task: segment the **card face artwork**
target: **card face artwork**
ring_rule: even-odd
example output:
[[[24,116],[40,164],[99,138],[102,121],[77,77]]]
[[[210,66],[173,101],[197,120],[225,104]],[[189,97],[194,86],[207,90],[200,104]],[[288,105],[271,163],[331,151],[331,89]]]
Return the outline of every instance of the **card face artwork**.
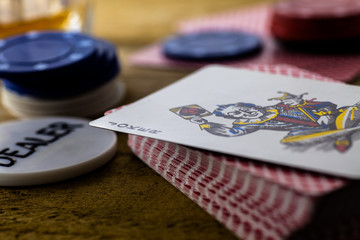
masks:
[[[117,111],[91,122],[90,125],[126,133],[140,135],[203,149],[257,160],[352,178],[360,178],[360,87],[291,77],[230,68],[214,65],[202,69],[177,82]]]

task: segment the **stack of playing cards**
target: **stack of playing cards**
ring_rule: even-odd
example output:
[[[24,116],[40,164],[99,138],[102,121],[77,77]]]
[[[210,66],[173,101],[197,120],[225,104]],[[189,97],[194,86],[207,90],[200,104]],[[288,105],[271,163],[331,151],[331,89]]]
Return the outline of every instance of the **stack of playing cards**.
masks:
[[[103,40],[79,33],[71,32],[31,32],[26,34],[9,38],[0,41],[0,76],[3,80],[2,99],[3,104],[14,116],[21,117],[51,115],[65,115],[89,117],[98,115],[106,110],[119,104],[124,95],[124,85],[115,78],[120,70],[115,47],[111,44]]]
[[[354,240],[360,238],[360,210],[358,206],[360,187],[358,183],[340,178],[263,163],[259,163],[243,158],[217,154],[193,149],[177,144],[134,135],[130,135],[129,145],[134,153],[153,169],[182,192],[229,229],[237,236],[244,239],[271,239],[275,240],[286,239],[327,239],[341,239]]]
[[[358,239],[360,223],[359,191],[360,165],[359,159],[360,149],[360,87],[330,82],[316,81],[303,78],[309,74],[297,71],[298,78],[291,77],[295,70],[290,68],[284,75],[272,74],[278,72],[273,68],[262,68],[272,73],[264,73],[218,66],[209,66],[177,82],[130,105],[124,107],[90,123],[90,125],[131,134],[129,138],[129,146],[136,155],[162,176],[241,238],[250,239]]]

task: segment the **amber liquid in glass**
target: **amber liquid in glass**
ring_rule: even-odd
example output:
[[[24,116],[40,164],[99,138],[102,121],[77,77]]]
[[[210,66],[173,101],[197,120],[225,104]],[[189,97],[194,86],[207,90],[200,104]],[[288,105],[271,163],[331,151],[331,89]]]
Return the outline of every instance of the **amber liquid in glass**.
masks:
[[[24,21],[18,21],[10,23],[0,23],[0,38],[3,38],[9,36],[26,32],[32,30],[59,30],[66,29],[70,22],[72,13],[69,11],[63,11],[51,16],[40,17],[32,20]]]

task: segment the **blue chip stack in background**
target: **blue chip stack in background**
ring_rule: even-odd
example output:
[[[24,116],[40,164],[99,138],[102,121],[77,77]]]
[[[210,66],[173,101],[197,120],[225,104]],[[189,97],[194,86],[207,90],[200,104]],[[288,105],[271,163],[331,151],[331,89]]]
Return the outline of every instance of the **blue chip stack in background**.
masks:
[[[261,39],[256,35],[244,32],[236,31],[227,31],[224,30],[220,31],[208,31],[191,33],[177,36],[165,40],[162,48],[164,56],[170,59],[189,61],[215,61],[236,59],[240,59],[248,57],[260,52],[262,45]]]
[[[0,40],[0,77],[3,83],[2,94],[2,102],[5,108],[13,115],[17,117],[30,117],[35,116],[58,115],[89,117],[100,115],[105,111],[118,105],[125,95],[124,84],[116,78],[121,70],[115,47],[108,42],[77,32],[32,32],[26,34]]]

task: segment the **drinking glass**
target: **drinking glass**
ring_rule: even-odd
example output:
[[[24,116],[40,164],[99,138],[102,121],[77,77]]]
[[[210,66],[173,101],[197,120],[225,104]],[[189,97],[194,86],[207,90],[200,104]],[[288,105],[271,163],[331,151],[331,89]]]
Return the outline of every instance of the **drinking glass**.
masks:
[[[0,0],[0,39],[11,35],[20,34],[28,31],[41,30],[49,30],[80,31],[90,33],[93,19],[92,13],[93,11],[93,0]]]

